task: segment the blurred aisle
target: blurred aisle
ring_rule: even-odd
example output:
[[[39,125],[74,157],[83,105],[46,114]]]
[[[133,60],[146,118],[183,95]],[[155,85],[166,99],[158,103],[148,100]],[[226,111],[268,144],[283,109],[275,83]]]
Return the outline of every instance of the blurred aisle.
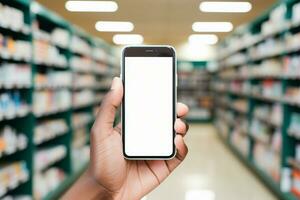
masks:
[[[273,200],[277,199],[264,187],[260,181],[256,179],[251,172],[246,169],[228,149],[224,146],[215,133],[215,129],[210,125],[191,125],[190,131],[186,139],[189,147],[189,153],[184,163],[176,170],[174,174],[167,179],[160,187],[147,196],[147,200],[159,200],[163,199],[178,200],[185,200],[185,193],[190,190],[202,190],[202,198],[200,200]],[[193,200],[199,200],[194,197]],[[214,194],[215,198],[211,198]]]

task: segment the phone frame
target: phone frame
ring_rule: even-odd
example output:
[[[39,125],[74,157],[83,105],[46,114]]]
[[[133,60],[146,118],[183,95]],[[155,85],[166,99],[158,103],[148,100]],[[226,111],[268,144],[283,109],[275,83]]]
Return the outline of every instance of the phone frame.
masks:
[[[174,158],[176,154],[176,148],[174,138],[175,140],[176,133],[174,127],[175,122],[177,114],[176,115],[177,92],[177,69],[176,54],[175,50],[172,46],[164,45],[143,45],[139,46],[125,46],[122,52],[121,65],[121,76],[123,83],[123,96],[121,109],[122,133],[122,144],[123,154],[124,158],[131,160],[168,160]],[[172,117],[173,125],[172,123],[173,131],[173,149],[171,155],[165,156],[155,156],[157,155],[149,156],[131,156],[126,154],[125,149],[125,135],[126,137],[125,128],[125,94],[126,90],[125,81],[125,57],[172,57],[173,62],[172,63],[172,81],[173,99],[172,97],[173,109]]]

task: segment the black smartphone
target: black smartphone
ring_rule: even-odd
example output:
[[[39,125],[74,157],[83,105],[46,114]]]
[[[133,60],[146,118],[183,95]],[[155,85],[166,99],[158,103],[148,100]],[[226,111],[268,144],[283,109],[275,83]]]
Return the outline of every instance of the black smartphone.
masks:
[[[123,81],[124,91],[122,106],[122,130],[123,154],[126,159],[141,160],[155,160],[160,159],[165,160],[173,158],[176,154],[176,150],[174,141],[175,135],[174,125],[176,117],[177,85],[177,73],[176,56],[174,48],[170,46],[128,46],[123,49],[121,76]]]

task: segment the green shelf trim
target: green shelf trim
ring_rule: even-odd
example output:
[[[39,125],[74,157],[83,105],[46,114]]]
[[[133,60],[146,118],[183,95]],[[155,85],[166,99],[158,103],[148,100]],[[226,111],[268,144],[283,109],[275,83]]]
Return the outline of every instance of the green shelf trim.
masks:
[[[71,31],[73,34],[78,36],[84,39],[91,45],[93,44],[92,39],[93,37],[88,34],[84,29],[78,26],[73,26],[69,29],[71,29]]]
[[[43,200],[48,200],[59,199],[63,193],[67,191],[72,185],[83,173],[87,168],[88,167],[88,163],[86,163],[76,172],[70,175],[57,187],[57,189],[49,193]]]
[[[50,11],[40,4],[36,2],[33,2],[31,6],[31,11],[35,14],[41,16],[46,19],[47,19],[53,23],[54,23],[65,28],[68,28],[70,26],[68,22],[61,17],[59,15],[52,11]]]
[[[208,123],[212,122],[212,119],[210,118],[191,118],[187,117],[186,120],[188,123]]]
[[[281,199],[284,200],[297,200],[297,199],[293,194],[289,193],[285,193],[280,190],[279,184],[272,180],[272,178],[260,169],[252,162],[248,159],[243,156],[235,147],[218,132],[218,135],[221,141],[233,152],[236,157],[238,157],[241,162],[246,166],[262,181],[263,181],[268,188],[269,189]]]
[[[23,5],[24,6],[29,7],[31,2],[31,0],[13,0]]]

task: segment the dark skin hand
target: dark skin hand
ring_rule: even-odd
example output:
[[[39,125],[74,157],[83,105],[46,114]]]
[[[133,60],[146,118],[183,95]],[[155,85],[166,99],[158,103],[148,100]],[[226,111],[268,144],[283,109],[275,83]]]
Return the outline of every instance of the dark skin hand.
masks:
[[[138,200],[153,190],[164,180],[168,177],[173,170],[183,161],[187,154],[188,150],[183,138],[186,134],[188,127],[180,118],[185,116],[188,112],[188,107],[181,103],[177,103],[177,114],[179,118],[176,121],[174,126],[176,133],[175,142],[177,153],[173,159],[169,160],[141,160],[137,161],[124,159],[122,149],[121,124],[113,127],[116,111],[121,103],[123,95],[123,88],[121,78],[114,78],[111,89],[104,99],[100,108],[91,132],[91,161],[87,170],[62,198],[65,200],[82,199],[87,200],[93,199],[108,200]]]

